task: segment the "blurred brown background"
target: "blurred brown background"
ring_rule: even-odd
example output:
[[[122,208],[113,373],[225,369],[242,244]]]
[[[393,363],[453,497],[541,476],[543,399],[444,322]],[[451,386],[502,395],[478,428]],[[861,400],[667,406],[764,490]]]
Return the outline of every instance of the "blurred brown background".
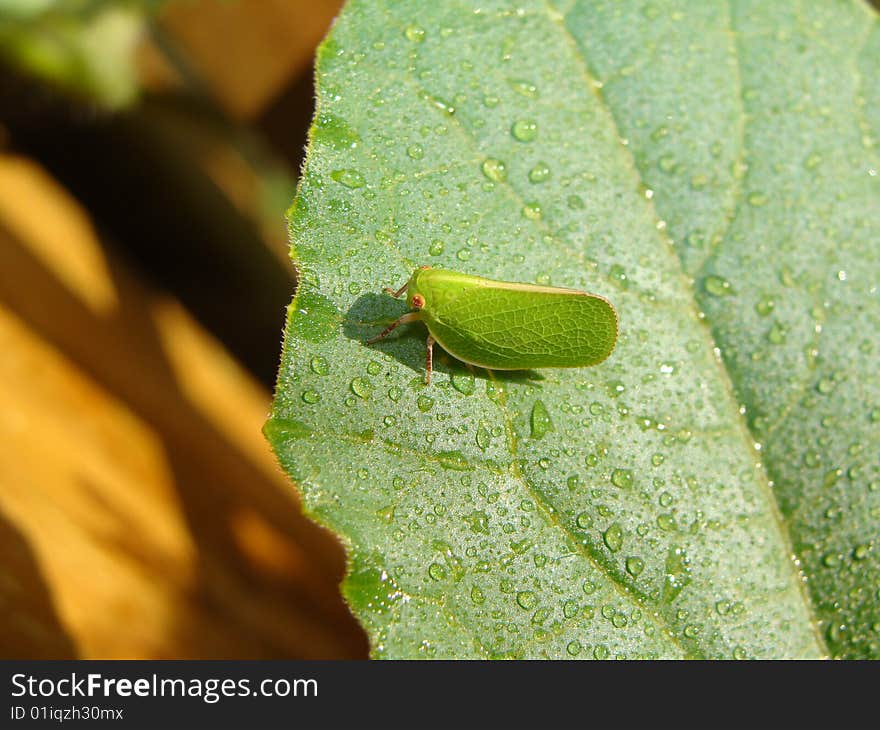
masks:
[[[132,43],[135,96],[117,104],[54,79],[33,59],[24,25],[0,21],[0,41],[17,53],[0,53],[0,556],[0,658],[365,658],[367,641],[338,594],[345,556],[335,539],[302,516],[294,487],[280,471],[260,431],[268,411],[287,303],[295,287],[283,215],[291,201],[313,106],[312,61],[316,46],[339,10],[340,0],[179,0],[137,19]]]

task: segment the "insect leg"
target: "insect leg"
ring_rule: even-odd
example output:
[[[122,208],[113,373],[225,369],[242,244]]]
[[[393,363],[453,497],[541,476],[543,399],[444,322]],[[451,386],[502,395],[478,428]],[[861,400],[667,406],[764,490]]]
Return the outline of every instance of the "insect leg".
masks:
[[[390,325],[378,335],[368,340],[366,344],[370,345],[384,338],[400,325],[417,320],[419,317],[419,312],[411,312],[404,315]]]
[[[407,289],[409,281],[406,282],[401,288],[396,291],[389,287],[386,287],[382,290],[395,298],[399,298]]]
[[[432,370],[433,366],[433,345],[435,341],[431,335],[429,334],[427,338],[426,347],[426,377],[425,381],[428,386],[431,381]]]

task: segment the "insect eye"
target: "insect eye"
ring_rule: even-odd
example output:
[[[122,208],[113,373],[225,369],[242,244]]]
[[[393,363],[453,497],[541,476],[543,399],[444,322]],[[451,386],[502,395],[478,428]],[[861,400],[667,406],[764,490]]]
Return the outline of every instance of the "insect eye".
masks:
[[[416,309],[420,309],[424,307],[425,303],[424,297],[419,294],[415,294],[412,298],[411,303],[412,307]]]

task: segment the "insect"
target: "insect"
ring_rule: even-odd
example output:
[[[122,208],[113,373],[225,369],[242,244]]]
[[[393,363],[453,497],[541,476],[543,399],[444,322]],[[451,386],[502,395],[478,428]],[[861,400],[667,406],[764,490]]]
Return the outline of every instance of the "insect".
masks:
[[[397,298],[407,292],[407,303],[411,310],[366,343],[372,344],[384,338],[400,325],[416,321],[424,322],[428,330],[426,360],[426,383],[430,383],[433,363],[433,346],[435,342],[456,358],[468,364],[494,370],[513,370],[549,367],[582,367],[598,364],[610,355],[616,343],[618,328],[617,314],[611,303],[601,296],[577,290],[498,281],[442,269],[434,269],[426,266],[415,270],[409,280],[397,291],[387,288],[386,292]]]

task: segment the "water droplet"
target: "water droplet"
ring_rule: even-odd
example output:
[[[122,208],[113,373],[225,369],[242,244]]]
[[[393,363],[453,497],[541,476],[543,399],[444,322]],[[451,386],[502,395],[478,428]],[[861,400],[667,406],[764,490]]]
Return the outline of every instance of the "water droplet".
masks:
[[[369,362],[367,366],[367,370],[368,374],[373,375],[377,375],[381,372],[382,366],[380,362],[374,360]]]
[[[581,512],[576,519],[576,524],[579,528],[583,529],[587,529],[592,526],[593,522],[592,516],[587,512]]]
[[[733,652],[734,659],[739,660],[745,660],[748,658],[748,654],[745,648],[740,646],[736,646]]]
[[[824,395],[831,393],[834,390],[835,384],[833,380],[829,378],[821,378],[818,382],[816,386],[816,390],[820,393]]]
[[[442,254],[445,248],[445,244],[442,240],[436,239],[432,241],[429,247],[429,254],[433,256],[438,256]]]
[[[704,290],[709,294],[716,297],[731,295],[734,293],[729,282],[725,279],[721,277],[713,275],[709,275],[704,278],[703,283]]]
[[[663,155],[658,162],[658,166],[661,171],[669,174],[673,173],[678,169],[678,164],[675,158],[670,155]]]
[[[410,158],[416,160],[424,158],[424,147],[420,144],[416,143],[411,145],[407,149],[407,153]]]
[[[304,402],[310,404],[315,404],[321,400],[321,395],[317,391],[311,390],[307,390],[302,393],[301,397]]]
[[[461,261],[467,261],[471,259],[472,253],[469,249],[463,248],[456,252],[456,258]]]
[[[621,527],[618,523],[614,523],[607,528],[603,535],[603,539],[606,545],[611,552],[617,552],[622,548],[623,542],[623,531]]]
[[[751,206],[756,207],[760,207],[764,205],[769,201],[769,197],[762,192],[750,192],[747,197],[747,201]]]
[[[464,373],[456,373],[451,376],[452,385],[455,390],[465,395],[470,395],[474,393],[475,389],[475,379],[473,374],[469,372]]]
[[[762,317],[768,316],[775,308],[775,303],[773,299],[769,297],[765,297],[756,303],[755,308],[757,314]]]
[[[475,511],[468,515],[464,519],[468,524],[472,532],[476,533],[489,534],[488,524],[489,522],[489,515],[483,511]]]
[[[405,35],[408,40],[419,43],[423,42],[426,34],[424,29],[419,26],[410,24],[405,28]]]
[[[437,563],[433,563],[429,566],[428,573],[433,580],[438,581],[442,580],[446,578],[447,574],[446,568],[444,566]]]
[[[676,529],[676,522],[674,516],[668,513],[659,514],[656,520],[658,526],[665,531],[672,531]]]
[[[326,113],[322,113],[317,116],[315,123],[314,140],[328,144],[333,149],[339,151],[354,148],[359,140],[357,133],[342,119]]]
[[[337,329],[340,316],[339,312],[330,300],[322,295],[308,291],[303,291],[296,299],[296,310],[294,314],[297,326],[295,330],[296,336],[311,342],[324,342],[333,338]]]
[[[329,363],[323,356],[318,355],[311,357],[310,364],[310,369],[316,374],[323,376],[329,374]]]
[[[645,566],[644,560],[638,557],[630,557],[626,559],[625,567],[628,573],[634,577],[638,577],[644,570]]]
[[[531,431],[531,438],[536,439],[542,439],[548,432],[556,430],[547,408],[541,400],[536,400],[533,406],[530,419]]]
[[[359,376],[352,379],[350,383],[350,388],[352,392],[360,398],[365,399],[369,399],[373,386],[369,379]]]
[[[503,402],[502,401],[505,391],[502,381],[485,380],[485,387],[486,397],[490,400],[497,403]]]
[[[389,388],[388,393],[387,393],[390,400],[394,402],[398,402],[402,395],[402,391],[398,386],[393,386]]]
[[[471,599],[474,604],[479,605],[483,604],[485,601],[485,597],[482,591],[479,587],[475,586],[471,590]]]
[[[651,132],[651,139],[656,142],[665,137],[668,136],[669,132],[668,128],[664,126],[660,126]]]
[[[720,600],[715,603],[715,609],[718,614],[723,616],[729,614],[731,607],[731,602],[727,600]]]
[[[510,79],[509,83],[512,89],[517,93],[528,98],[537,98],[538,94],[538,90],[536,86],[530,82],[516,79]]]
[[[424,412],[428,412],[433,408],[434,404],[434,399],[429,396],[422,395],[418,397],[417,402],[417,406],[420,411]]]
[[[354,189],[361,188],[366,184],[366,180],[359,171],[352,169],[341,169],[331,172],[331,179],[349,188]]]
[[[572,194],[567,197],[566,201],[569,208],[575,210],[585,209],[585,203],[583,199],[578,195]]]
[[[610,653],[606,646],[602,645],[597,645],[593,651],[593,655],[596,660],[602,660],[607,659]]]
[[[507,172],[505,163],[499,159],[489,158],[482,163],[482,172],[487,178],[495,182],[504,182],[507,178]]]
[[[809,170],[816,168],[821,163],[823,159],[821,154],[817,152],[811,152],[804,161],[804,167]]]
[[[620,488],[631,488],[634,480],[632,471],[628,469],[617,468],[612,471],[611,478],[611,483]]]
[[[531,120],[518,120],[511,126],[511,133],[515,139],[521,142],[526,143],[532,142],[537,138],[538,132],[538,127],[536,122]]]
[[[582,646],[581,642],[576,639],[571,641],[567,644],[566,649],[567,653],[571,656],[578,656],[582,650]]]
[[[662,599],[664,603],[671,603],[691,581],[690,574],[689,560],[684,549],[680,547],[671,547],[668,553],[665,566],[666,578],[663,586]]]
[[[869,543],[863,543],[856,546],[853,550],[852,554],[854,559],[858,561],[863,560],[867,558],[871,547]]]
[[[530,220],[536,221],[542,219],[542,210],[540,204],[533,202],[523,205],[522,212],[522,216]]]
[[[531,169],[528,175],[529,180],[531,183],[538,184],[547,180],[550,176],[550,168],[545,162],[539,162]]]
[[[661,453],[656,453],[652,455],[651,460],[653,466],[658,467],[663,464],[665,460],[665,456]]]
[[[532,591],[525,590],[517,593],[516,600],[520,607],[526,610],[534,609],[538,603],[538,595]]]
[[[699,627],[693,624],[689,624],[691,625],[686,626],[683,633],[686,638],[696,638],[699,634]]]
[[[487,449],[491,441],[491,434],[484,424],[481,421],[476,434],[476,442],[479,448],[484,451]]]
[[[628,277],[623,267],[618,264],[613,264],[609,270],[609,275],[615,283],[623,289],[628,289],[629,285]]]
[[[450,116],[455,113],[455,107],[448,103],[442,99],[433,96],[425,92],[420,94],[420,98],[427,102],[437,109],[445,114]],[[435,131],[439,133],[445,133],[446,129],[445,127],[438,127]]]
[[[783,266],[779,272],[779,280],[782,285],[790,288],[795,286],[797,282],[795,281],[794,274],[788,266]]]
[[[621,395],[625,391],[625,387],[623,383],[618,380],[610,381],[607,386],[609,395],[615,398]]]

